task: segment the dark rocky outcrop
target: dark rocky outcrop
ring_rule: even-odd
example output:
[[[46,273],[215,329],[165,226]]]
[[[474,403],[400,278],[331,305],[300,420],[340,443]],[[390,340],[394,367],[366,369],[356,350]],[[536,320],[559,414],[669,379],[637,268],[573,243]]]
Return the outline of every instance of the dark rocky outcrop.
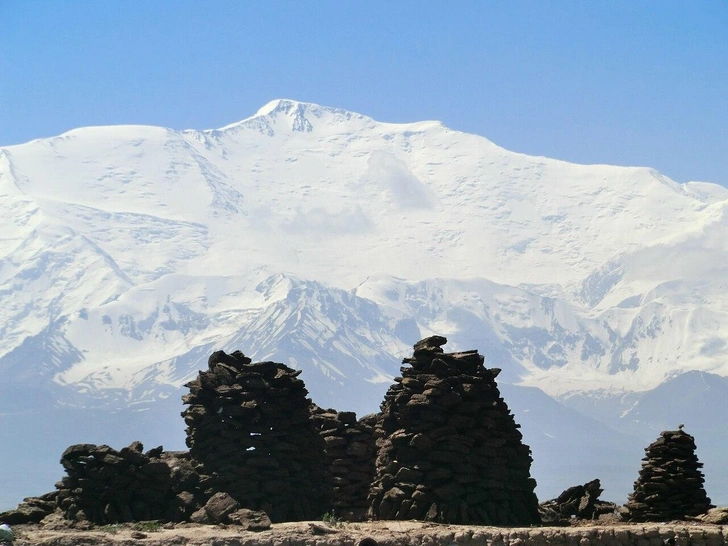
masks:
[[[700,469],[703,465],[699,462],[695,453],[696,445],[693,437],[681,429],[674,431],[663,431],[658,439],[646,448],[646,453],[637,481],[626,505],[629,519],[633,521],[666,521],[677,520],[706,513],[711,505],[704,488],[704,478]]]
[[[539,507],[542,523],[547,524],[568,524],[572,518],[594,520],[604,515],[617,513],[617,504],[601,501],[599,497],[603,491],[599,480],[595,479],[585,484],[571,487],[567,489],[554,499],[543,502]]]
[[[210,357],[207,371],[201,371],[196,379],[186,384],[191,392],[182,399],[189,406],[182,414],[187,425],[187,442],[192,459],[200,463],[199,471],[202,476],[200,486],[208,498],[219,492],[228,494],[244,508],[265,511],[274,522],[316,519],[328,508],[331,492],[325,477],[324,440],[315,430],[310,411],[311,402],[302,381],[296,377],[301,373],[275,361],[254,363],[239,351],[228,355],[219,350]]]
[[[530,476],[531,455],[506,404],[500,396],[495,380],[500,370],[483,367],[484,358],[475,351],[445,354],[441,347],[447,342],[443,336],[433,336],[415,344],[413,357],[403,360],[409,367],[401,367],[402,375],[387,392],[375,430],[377,446],[376,475],[370,491],[370,517],[378,519],[420,519],[459,524],[526,525],[539,523],[538,503],[534,491],[536,483]]]

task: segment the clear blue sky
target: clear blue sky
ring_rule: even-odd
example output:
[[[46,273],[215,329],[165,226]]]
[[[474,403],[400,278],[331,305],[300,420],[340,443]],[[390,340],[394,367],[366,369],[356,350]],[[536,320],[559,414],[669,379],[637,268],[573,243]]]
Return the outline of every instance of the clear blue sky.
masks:
[[[275,1],[49,0],[0,0],[0,146],[55,135],[78,126],[116,124],[150,124],[182,129],[214,128],[248,117],[270,99],[288,98],[344,108],[384,121],[397,122],[437,119],[454,129],[478,133],[511,150],[577,162],[651,166],[678,181],[705,180],[728,185],[728,0],[490,1],[431,1],[327,0],[288,2]]]

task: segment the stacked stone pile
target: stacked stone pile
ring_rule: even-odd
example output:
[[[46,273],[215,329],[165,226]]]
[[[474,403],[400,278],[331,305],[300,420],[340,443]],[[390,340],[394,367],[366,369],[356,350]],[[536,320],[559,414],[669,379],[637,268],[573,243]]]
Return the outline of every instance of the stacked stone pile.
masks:
[[[313,420],[316,428],[324,439],[328,478],[332,487],[331,504],[337,516],[348,521],[358,521],[365,518],[368,507],[367,495],[374,476],[374,463],[376,456],[376,449],[372,432],[378,416],[369,414],[358,421],[354,412],[339,412],[331,409],[325,410],[314,405],[311,409]]]
[[[0,523],[4,523],[10,525],[33,523],[39,523],[47,516],[56,511],[57,503],[57,492],[55,491],[36,497],[30,497],[26,498],[15,509],[0,513]]]
[[[526,525],[539,523],[538,502],[534,492],[536,482],[530,476],[530,448],[522,443],[522,436],[498,390],[495,379],[500,370],[483,367],[484,358],[475,351],[445,354],[441,347],[447,340],[439,335],[415,343],[413,357],[402,361],[412,367],[401,367],[402,375],[387,392],[375,430],[377,450],[375,479],[370,490],[370,517],[378,519],[421,519],[459,524]]]
[[[696,446],[693,437],[681,429],[676,431],[663,431],[658,439],[646,448],[646,453],[638,479],[626,505],[631,521],[670,521],[703,514],[711,507],[710,500],[707,496],[704,487],[704,478],[700,469],[703,465],[699,462],[695,452]]]
[[[166,463],[170,469],[171,491],[174,496],[174,505],[170,512],[173,516],[172,521],[188,521],[193,513],[201,508],[209,498],[200,487],[208,477],[201,475],[198,471],[199,464],[191,458],[189,452],[163,452],[159,458]]]
[[[61,462],[67,474],[57,485],[57,503],[67,520],[85,520],[99,524],[106,524],[157,519],[180,521],[180,512],[176,497],[173,493],[170,467],[159,458],[162,453],[161,446],[144,454],[141,442],[134,442],[130,446],[117,451],[106,445],[82,444],[73,445],[64,451]]]
[[[274,522],[316,519],[328,508],[330,491],[324,478],[324,441],[314,428],[309,409],[311,402],[302,381],[296,377],[301,373],[277,362],[253,363],[238,350],[229,355],[219,351],[212,354],[208,362],[209,371],[201,371],[196,379],[185,385],[191,390],[182,400],[189,406],[182,414],[187,425],[187,442],[192,458],[203,465],[199,473],[208,475],[201,480],[200,486],[208,497],[219,492],[227,493],[243,507],[254,510],[264,510]]]

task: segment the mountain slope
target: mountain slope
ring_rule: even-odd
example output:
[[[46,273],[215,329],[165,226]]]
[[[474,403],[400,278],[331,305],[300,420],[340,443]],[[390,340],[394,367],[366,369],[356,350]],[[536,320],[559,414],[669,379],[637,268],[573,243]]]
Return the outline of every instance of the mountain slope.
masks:
[[[98,412],[123,412],[173,407],[181,386],[200,369],[211,351],[240,349],[255,359],[274,359],[302,369],[311,395],[319,405],[373,412],[414,340],[433,333],[447,335],[452,349],[478,348],[489,366],[503,367],[502,380],[565,399],[596,391],[636,399],[670,379],[692,371],[728,376],[728,300],[727,294],[728,189],[705,183],[678,184],[649,168],[577,165],[510,152],[479,136],[455,132],[437,122],[387,124],[344,110],[280,99],[262,107],[254,116],[220,129],[179,131],[142,126],[80,128],[53,138],[0,149],[0,211],[6,228],[0,238],[0,365],[7,395],[0,403],[0,413],[16,415],[42,396],[48,416],[59,406]],[[566,409],[542,402],[555,419],[578,422],[576,405]],[[563,445],[573,446],[587,425],[561,431]],[[558,463],[551,448],[542,470]],[[610,454],[591,445],[583,452]]]

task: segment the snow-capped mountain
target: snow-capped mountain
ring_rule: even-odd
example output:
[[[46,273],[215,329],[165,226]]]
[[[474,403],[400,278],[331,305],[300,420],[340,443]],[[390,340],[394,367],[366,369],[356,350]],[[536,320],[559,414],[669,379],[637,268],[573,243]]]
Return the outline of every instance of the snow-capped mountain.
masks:
[[[539,440],[545,411],[559,420],[549,435],[594,464],[594,454],[614,455],[575,435],[591,429],[602,438],[616,438],[622,423],[643,423],[635,406],[653,390],[690,372],[723,379],[728,376],[728,188],[706,183],[677,184],[650,168],[578,165],[506,151],[481,136],[456,132],[436,122],[389,125],[352,112],[281,99],[268,104],[249,119],[212,131],[179,131],[147,126],[92,127],[0,150],[0,212],[5,228],[0,239],[0,369],[3,373],[1,420],[29,425],[58,411],[123,412],[153,408],[179,412],[182,385],[198,372],[213,349],[241,350],[257,360],[274,359],[304,370],[303,378],[316,404],[373,413],[415,340],[435,332],[449,337],[448,349],[479,349],[514,394],[514,409],[544,475],[557,452]],[[627,460],[605,487],[624,496],[640,465]],[[658,432],[652,424],[628,428],[635,446],[646,446]],[[585,479],[566,477],[539,494],[547,496]],[[680,423],[721,417],[696,413],[683,416]],[[536,411],[517,398],[545,400]],[[592,400],[607,413],[586,416]]]

